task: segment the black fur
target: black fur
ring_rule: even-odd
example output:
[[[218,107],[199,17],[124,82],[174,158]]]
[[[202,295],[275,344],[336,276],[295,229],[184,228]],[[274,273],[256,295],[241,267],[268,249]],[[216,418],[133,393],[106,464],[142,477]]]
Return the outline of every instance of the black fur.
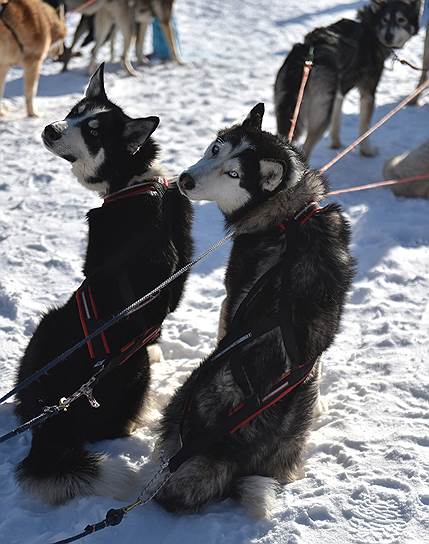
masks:
[[[288,135],[302,77],[304,62],[312,46],[314,50],[314,66],[305,93],[301,112],[293,139],[297,140],[305,129],[308,133],[304,148],[307,155],[329,125],[336,95],[340,93],[344,96],[353,88],[357,87],[362,95],[373,97],[382,74],[385,61],[391,53],[391,49],[381,42],[379,37],[384,36],[390,41],[393,36],[395,14],[400,13],[404,15],[406,22],[403,27],[408,33],[410,37],[418,32],[420,0],[416,0],[410,3],[398,0],[373,0],[370,4],[360,9],[357,15],[358,21],[343,19],[326,27],[320,27],[307,34],[303,43],[295,44],[285,60],[277,75],[274,91],[278,135]],[[312,112],[312,102],[315,108]]]
[[[92,288],[100,316],[107,318],[151,290],[190,260],[193,246],[190,237],[191,211],[189,201],[176,190],[170,190],[162,198],[146,194],[118,201],[90,210],[88,216],[89,235],[83,271]],[[85,452],[84,443],[127,435],[138,418],[145,402],[150,381],[150,368],[148,354],[145,347],[131,357],[124,365],[108,374],[95,388],[94,395],[101,405],[98,409],[91,408],[86,400],[80,399],[67,411],[34,430],[30,453],[19,465],[17,473],[24,486],[36,492],[47,482],[58,487],[58,491],[46,500],[61,502],[85,490],[85,480],[96,480],[99,475],[100,456]],[[129,119],[120,108],[109,102],[105,94],[98,99],[93,98],[82,101],[88,112],[95,106],[109,108],[103,115],[93,153],[103,146],[107,159],[96,174],[109,183],[110,193],[125,187],[136,174],[145,174],[157,156],[157,146],[150,137],[132,157],[126,150],[128,142],[123,135],[124,124]],[[17,377],[17,384],[83,337],[74,295],[62,306],[51,310],[45,315],[34,333],[21,361]],[[33,385],[18,394],[17,414],[23,422],[37,415],[47,405],[57,404],[60,398],[69,395],[90,378],[94,370],[85,346]],[[151,304],[107,331],[106,335],[113,353],[148,328],[162,323],[167,314],[175,310],[180,300],[186,279],[185,274],[173,283]],[[73,116],[77,108],[73,108],[67,119]],[[127,278],[127,293],[122,289]]]
[[[338,330],[345,300],[354,272],[354,263],[349,252],[350,228],[337,204],[331,204],[294,233],[292,229],[282,235],[276,227],[278,223],[288,221],[309,202],[321,200],[326,193],[326,182],[317,172],[308,170],[306,164],[292,146],[246,121],[243,125],[222,131],[219,137],[233,145],[244,140],[250,146],[238,156],[244,173],[241,183],[251,196],[250,204],[225,218],[228,226],[236,232],[225,278],[227,296],[223,314],[227,334],[239,305],[259,277],[281,260],[285,263],[284,269],[260,293],[247,318],[251,324],[280,310],[289,313],[302,359],[299,363],[315,362],[314,371],[303,385],[254,420],[249,426],[233,435],[219,436],[219,441],[208,453],[196,456],[182,465],[156,498],[169,510],[179,512],[195,511],[210,501],[238,495],[245,502],[254,504],[253,510],[263,510],[264,496],[249,498],[243,490],[242,482],[252,475],[268,477],[283,483],[293,480],[302,463],[302,455],[313,418],[313,413],[318,394],[318,371],[319,357],[331,344]],[[229,364],[238,359],[242,362],[251,381],[261,398],[273,388],[283,372],[293,367],[279,329],[275,329],[246,347],[238,348],[229,357],[227,364],[212,372],[209,380],[199,380],[200,370],[196,369],[167,405],[162,421],[159,448],[169,457],[179,449],[179,428],[187,400],[192,392],[193,401],[184,421],[183,433],[185,442],[203,431],[212,431],[231,410],[244,399],[231,374]],[[261,194],[260,185],[259,160],[283,161],[288,167],[276,192]],[[298,171],[300,180],[294,186],[291,181]],[[203,361],[200,368],[205,370],[210,361]]]

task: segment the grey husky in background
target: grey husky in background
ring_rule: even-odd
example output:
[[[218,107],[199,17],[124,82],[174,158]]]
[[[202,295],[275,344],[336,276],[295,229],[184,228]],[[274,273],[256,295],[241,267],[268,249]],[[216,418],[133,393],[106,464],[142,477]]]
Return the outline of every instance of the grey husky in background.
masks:
[[[314,51],[314,66],[305,93],[301,111],[295,134],[295,140],[306,132],[306,138],[303,148],[305,154],[308,158],[310,153],[331,123],[331,148],[341,148],[340,133],[341,111],[344,97],[353,88],[358,87],[360,94],[360,122],[359,133],[362,134],[369,128],[374,108],[376,90],[383,71],[385,61],[394,49],[401,49],[409,39],[418,32],[421,0],[372,0],[369,4],[358,11],[358,21],[343,19],[329,26],[317,28],[305,37],[304,43],[295,44],[278,73],[275,84],[274,94],[278,133],[287,137],[300,85],[305,58],[312,47]],[[367,139],[360,145],[360,153],[365,156],[374,156],[376,152]]]
[[[307,437],[318,406],[319,388],[319,357],[331,344],[338,330],[346,294],[352,280],[354,264],[349,252],[350,230],[338,205],[330,204],[292,235],[288,229],[282,234],[279,225],[287,223],[310,202],[318,202],[327,194],[326,182],[318,172],[309,170],[301,154],[284,140],[261,130],[264,104],[258,104],[243,123],[221,131],[200,160],[181,175],[179,181],[180,190],[191,199],[215,201],[224,215],[227,227],[236,232],[225,278],[227,296],[221,312],[220,337],[228,333],[239,305],[257,280],[279,262],[285,263],[253,302],[245,317],[245,323],[253,324],[284,311],[289,314],[300,362],[293,361],[278,327],[261,336],[245,347],[237,347],[219,368],[211,368],[208,379],[204,370],[213,363],[207,358],[174,395],[163,413],[158,450],[169,458],[180,449],[180,434],[185,444],[202,433],[216,432],[217,426],[244,398],[232,374],[231,364],[239,358],[260,399],[275,387],[281,375],[304,363],[315,363],[311,373],[302,385],[260,415],[248,426],[233,434],[220,435],[214,446],[185,462],[157,495],[156,499],[169,510],[177,512],[193,512],[209,502],[232,496],[244,504],[252,514],[261,517],[268,515],[279,483],[288,483],[300,474]]]

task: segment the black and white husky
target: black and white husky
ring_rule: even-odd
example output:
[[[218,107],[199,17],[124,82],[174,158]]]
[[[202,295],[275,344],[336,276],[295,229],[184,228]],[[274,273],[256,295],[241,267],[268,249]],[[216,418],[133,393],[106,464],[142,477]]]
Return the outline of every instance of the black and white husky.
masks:
[[[292,360],[292,343],[285,345],[279,327],[259,337],[245,347],[237,347],[219,367],[208,358],[191,375],[170,401],[163,415],[158,448],[168,459],[180,449],[179,434],[186,443],[203,433],[217,432],[219,421],[237,410],[245,398],[231,369],[238,361],[261,399],[274,388],[283,374],[304,363],[315,363],[312,372],[301,386],[257,417],[246,427],[231,435],[220,435],[217,442],[204,453],[200,452],[182,465],[158,494],[156,499],[171,511],[193,512],[209,502],[230,496],[237,497],[256,516],[267,516],[278,483],[289,483],[300,473],[306,441],[317,406],[319,387],[319,358],[332,342],[338,330],[346,294],[352,280],[354,264],[349,252],[350,229],[337,204],[330,204],[297,230],[281,230],[295,215],[313,201],[318,202],[326,195],[326,183],[319,173],[309,170],[301,154],[282,139],[261,130],[264,107],[261,103],[251,111],[244,123],[219,132],[217,139],[210,144],[202,159],[183,173],[179,181],[180,190],[191,199],[215,201],[224,215],[227,227],[236,232],[225,278],[227,295],[221,311],[220,338],[229,334],[239,305],[259,279],[276,264],[283,263],[248,308],[246,322],[253,326],[280,313],[288,315],[289,331],[295,338],[299,360]]]
[[[18,383],[84,337],[85,325],[94,317],[100,320],[109,317],[152,289],[186,263],[191,258],[192,246],[190,235],[191,211],[189,201],[176,190],[164,191],[153,165],[159,149],[150,136],[160,122],[157,117],[133,119],[108,100],[104,88],[102,65],[91,79],[84,98],[76,104],[64,120],[47,126],[42,135],[46,147],[55,154],[69,161],[79,182],[89,189],[97,191],[105,197],[104,205],[88,212],[89,234],[84,268],[85,290],[73,295],[63,306],[51,310],[43,317],[32,338],[21,361],[17,379]],[[91,408],[86,399],[80,399],[65,412],[34,429],[30,453],[18,466],[17,477],[23,488],[50,503],[58,504],[79,495],[99,494],[125,497],[135,489],[136,479],[125,462],[87,451],[84,443],[128,435],[137,422],[146,401],[150,378],[150,356],[157,350],[144,348],[131,355],[127,361],[100,381],[94,390],[94,397],[102,405],[96,409]],[[41,412],[44,406],[57,404],[61,397],[70,395],[94,373],[97,351],[116,353],[130,344],[132,340],[154,327],[160,327],[167,314],[175,309],[181,297],[185,280],[182,276],[149,305],[115,326],[90,344],[74,353],[70,358],[18,395],[19,402],[16,411],[21,420],[26,421]]]
[[[353,88],[358,87],[360,94],[360,121],[359,134],[364,133],[369,127],[374,107],[376,90],[383,71],[385,61],[394,49],[402,48],[409,39],[418,32],[421,0],[372,0],[369,4],[358,11],[358,21],[343,19],[329,26],[317,28],[305,37],[304,43],[295,44],[278,73],[275,84],[274,95],[278,134],[287,137],[296,102],[305,59],[311,47],[314,48],[314,66],[309,79],[295,133],[296,140],[305,132],[306,137],[303,149],[307,158],[327,128],[331,125],[331,148],[341,148],[340,133],[341,110],[344,97]],[[360,146],[361,155],[373,156],[376,152],[367,139]]]

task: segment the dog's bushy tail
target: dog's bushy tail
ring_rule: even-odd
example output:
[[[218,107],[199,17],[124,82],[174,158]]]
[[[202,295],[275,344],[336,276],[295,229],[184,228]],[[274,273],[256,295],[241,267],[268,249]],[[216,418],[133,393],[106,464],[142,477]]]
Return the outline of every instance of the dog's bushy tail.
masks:
[[[244,507],[250,515],[256,518],[261,519],[270,517],[275,503],[276,494],[279,488],[279,482],[273,478],[257,475],[253,475],[240,478],[236,483],[234,495],[237,499]]]
[[[27,492],[49,504],[55,505],[62,504],[74,497],[92,495],[108,496],[116,499],[125,500],[134,496],[138,490],[138,483],[135,471],[128,464],[125,459],[117,458],[112,458],[107,455],[87,452],[81,447],[62,448],[57,445],[41,449],[32,447],[29,456],[19,464],[16,471],[17,478],[22,488]]]

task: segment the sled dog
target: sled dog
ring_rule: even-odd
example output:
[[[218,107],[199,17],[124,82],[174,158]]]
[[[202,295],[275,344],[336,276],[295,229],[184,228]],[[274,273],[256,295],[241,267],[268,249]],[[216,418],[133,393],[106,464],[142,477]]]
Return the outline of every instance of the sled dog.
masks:
[[[226,297],[221,310],[220,337],[227,338],[235,324],[235,318],[240,306],[259,280],[270,270],[270,281],[260,284],[260,289],[241,316],[237,326],[245,330],[282,313],[288,323],[287,334],[296,340],[285,342],[279,326],[257,337],[244,347],[238,346],[222,361],[210,362],[210,355],[176,392],[163,413],[158,448],[167,460],[181,448],[181,438],[185,445],[203,433],[218,432],[218,424],[227,416],[236,412],[246,398],[233,370],[234,364],[246,378],[248,386],[261,398],[274,388],[283,374],[304,363],[314,364],[304,383],[234,434],[220,433],[213,446],[197,453],[180,467],[157,495],[157,500],[169,510],[177,512],[194,512],[207,503],[231,496],[237,498],[256,516],[268,515],[278,484],[291,482],[301,471],[303,453],[318,401],[319,389],[319,358],[333,341],[338,330],[345,299],[354,271],[354,262],[349,252],[350,228],[337,204],[328,204],[304,225],[294,228],[296,215],[311,203],[321,201],[327,193],[327,182],[318,172],[310,170],[300,152],[280,138],[260,129],[265,106],[260,104],[254,107],[243,123],[221,131],[198,162],[181,174],[179,181],[180,190],[191,199],[215,201],[224,215],[227,227],[235,233],[225,277]]]
[[[360,93],[360,114],[359,133],[362,134],[369,128],[374,108],[376,90],[383,71],[385,61],[393,50],[402,48],[409,39],[418,32],[419,22],[420,0],[372,0],[369,4],[361,8],[357,14],[358,21],[343,19],[329,26],[317,28],[305,37],[304,43],[295,44],[278,73],[275,84],[274,96],[278,135],[287,136],[296,102],[305,59],[309,54],[311,48],[314,52],[314,66],[307,85],[295,133],[295,140],[305,133],[306,137],[303,148],[305,154],[308,158],[313,148],[330,124],[331,136],[331,148],[341,148],[340,131],[341,112],[344,96],[353,88],[357,87]],[[361,144],[360,151],[363,156],[373,156],[377,153],[367,138]]]
[[[91,23],[94,27],[94,33],[95,45],[92,51],[89,72],[93,72],[97,65],[97,54],[111,33],[118,29],[123,37],[123,48],[122,61],[125,69],[129,75],[137,75],[129,59],[129,52],[133,39],[136,38],[136,51],[137,61],[140,65],[144,62],[143,47],[147,29],[153,17],[157,17],[160,22],[174,61],[180,62],[171,25],[172,8],[174,0],[137,0],[133,2],[126,0],[111,1],[105,0],[99,0],[84,10],[84,16],[94,16],[93,23],[88,19],[83,19],[78,26],[71,50],[75,46],[82,34],[90,30]],[[77,0],[67,0],[67,6],[72,9],[78,4]],[[71,52],[66,56],[66,63],[68,62]]]
[[[1,0],[0,5],[0,115],[4,114],[1,103],[3,96],[6,77],[8,71],[13,65],[18,64],[22,66],[24,71],[24,92],[26,103],[27,114],[31,117],[36,115],[33,100],[37,92],[41,66],[44,60],[48,55],[55,56],[61,52],[62,44],[66,34],[66,28],[64,23],[57,14],[54,8],[41,0]]]
[[[190,235],[191,209],[188,200],[176,190],[166,190],[153,163],[158,154],[158,147],[151,136],[159,121],[158,117],[130,118],[105,95],[102,65],[90,80],[85,97],[76,104],[64,120],[48,125],[42,135],[45,146],[56,155],[70,162],[73,174],[83,186],[104,196],[104,205],[88,212],[89,233],[84,268],[85,282],[64,305],[47,312],[34,333],[21,361],[17,378],[17,384],[84,337],[90,330],[151,290],[190,260],[192,247]],[[131,352],[127,360],[107,374],[94,388],[94,396],[101,406],[94,410],[85,399],[80,399],[65,412],[33,429],[31,450],[17,468],[17,476],[22,488],[49,503],[59,504],[79,495],[97,494],[124,497],[133,492],[136,480],[126,463],[99,453],[88,453],[85,443],[128,435],[134,428],[144,407],[150,380],[150,354],[157,351],[157,345]],[[94,375],[98,362],[108,356],[126,352],[140,336],[152,330],[159,330],[166,315],[177,307],[184,287],[185,277],[181,276],[148,305],[96,338],[42,378],[18,394],[17,414],[22,421],[26,421],[73,392]]]

